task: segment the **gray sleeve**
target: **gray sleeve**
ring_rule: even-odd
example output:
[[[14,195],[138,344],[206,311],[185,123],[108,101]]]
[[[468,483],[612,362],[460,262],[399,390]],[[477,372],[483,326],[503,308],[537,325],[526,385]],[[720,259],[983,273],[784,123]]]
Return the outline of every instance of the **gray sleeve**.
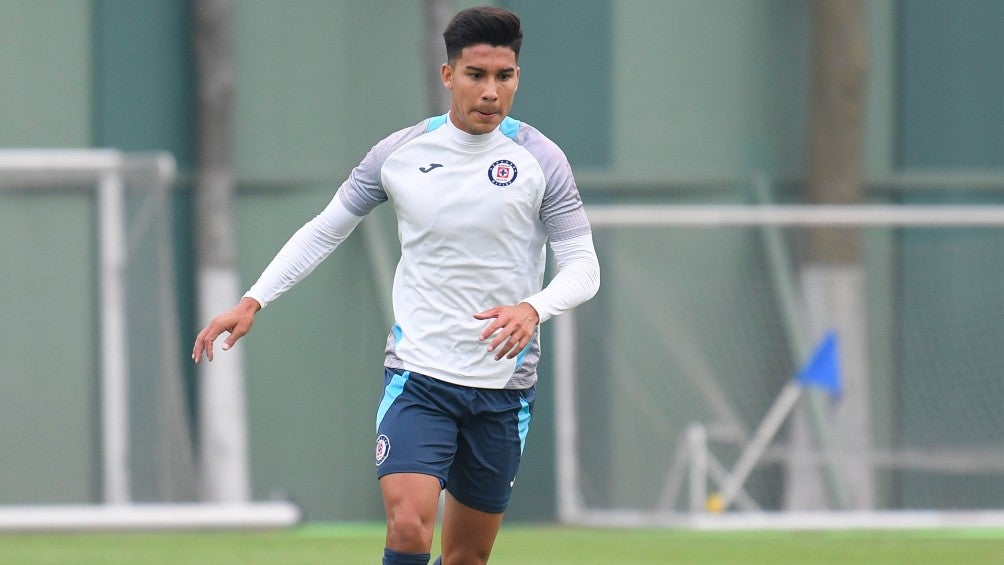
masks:
[[[551,242],[562,241],[590,234],[591,230],[571,168],[564,153],[555,143],[531,126],[522,123],[514,140],[525,148],[536,158],[544,173],[546,180],[546,186],[540,210],[540,218]]]
[[[337,194],[342,204],[354,215],[365,216],[377,206],[388,199],[381,182],[381,170],[386,159],[395,151],[409,141],[428,131],[428,119],[418,124],[398,131],[385,138],[375,145],[357,166],[351,172],[349,176],[338,190]]]

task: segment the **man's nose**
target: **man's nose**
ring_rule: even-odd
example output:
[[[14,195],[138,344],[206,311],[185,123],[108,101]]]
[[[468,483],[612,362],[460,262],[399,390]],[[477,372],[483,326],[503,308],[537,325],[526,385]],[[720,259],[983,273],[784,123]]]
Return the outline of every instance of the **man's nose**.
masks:
[[[493,80],[489,80],[485,82],[485,87],[482,94],[482,98],[488,100],[494,100],[498,98],[497,87],[496,81]]]

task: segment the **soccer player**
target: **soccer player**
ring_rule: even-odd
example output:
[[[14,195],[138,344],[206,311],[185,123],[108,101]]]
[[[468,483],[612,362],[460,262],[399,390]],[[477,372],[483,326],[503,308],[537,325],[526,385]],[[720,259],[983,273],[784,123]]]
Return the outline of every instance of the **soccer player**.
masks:
[[[376,467],[388,521],[383,564],[428,564],[440,492],[446,490],[440,562],[450,565],[486,563],[509,501],[533,411],[536,368],[540,353],[539,324],[591,298],[599,287],[599,269],[589,224],[569,165],[562,151],[539,131],[508,116],[521,75],[517,63],[522,40],[520,17],[499,8],[481,7],[458,12],[444,33],[448,61],[440,69],[443,84],[452,94],[449,112],[393,133],[375,145],[337,191],[327,207],[294,234],[236,306],[217,317],[196,336],[193,360],[213,359],[213,341],[224,332],[230,332],[221,349],[226,350],[250,330],[255,314],[303,278],[344,240],[372,209],[388,200],[396,211],[401,251],[393,285],[394,324],[387,338],[383,395],[376,412]],[[557,273],[544,285],[546,243],[553,250]]]

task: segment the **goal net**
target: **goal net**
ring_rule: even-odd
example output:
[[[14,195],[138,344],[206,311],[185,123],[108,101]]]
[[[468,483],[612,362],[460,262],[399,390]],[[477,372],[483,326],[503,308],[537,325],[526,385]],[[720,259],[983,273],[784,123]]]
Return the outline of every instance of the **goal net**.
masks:
[[[281,505],[220,510],[198,502],[193,423],[197,417],[191,386],[187,386],[182,368],[174,246],[171,187],[176,169],[170,154],[128,154],[111,150],[0,150],[0,259],[4,266],[0,286],[6,298],[0,356],[5,360],[0,387],[0,454],[0,529],[241,525],[245,523],[280,524],[296,519],[295,510]]]
[[[602,291],[593,300],[555,321],[558,497],[560,518],[569,523],[634,525],[739,524],[765,525],[765,515],[793,527],[837,524],[853,515],[859,525],[1004,523],[1004,417],[1004,320],[999,313],[1004,304],[1004,209],[998,207],[840,206],[764,206],[596,206],[588,208],[603,269]]]

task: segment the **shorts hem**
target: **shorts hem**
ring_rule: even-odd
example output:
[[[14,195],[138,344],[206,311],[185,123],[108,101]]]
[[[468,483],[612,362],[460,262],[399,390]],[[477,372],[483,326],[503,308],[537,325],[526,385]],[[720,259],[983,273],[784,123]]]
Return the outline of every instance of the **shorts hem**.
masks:
[[[462,504],[479,511],[492,514],[502,514],[506,512],[508,505],[508,501],[502,504],[493,504],[482,501],[475,501],[457,493],[451,488],[447,487],[446,489],[452,497]]]
[[[415,469],[398,469],[390,468],[386,469],[378,468],[377,473],[377,480],[385,476],[393,474],[417,474],[431,476],[440,480],[441,488],[445,488],[446,480],[440,473],[424,469],[417,470]]]

